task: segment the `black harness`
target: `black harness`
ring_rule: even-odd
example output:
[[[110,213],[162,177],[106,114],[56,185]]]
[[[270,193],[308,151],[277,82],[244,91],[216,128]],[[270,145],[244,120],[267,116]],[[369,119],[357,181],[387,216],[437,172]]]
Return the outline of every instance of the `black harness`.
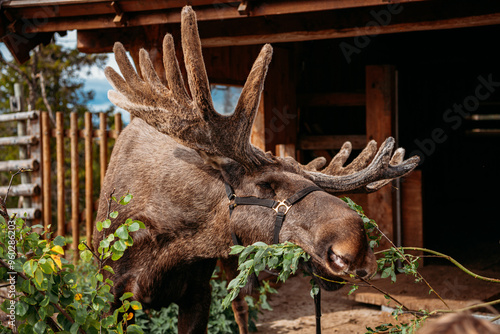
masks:
[[[232,187],[227,183],[225,183],[225,188],[228,199],[233,202],[229,205],[230,218],[234,210],[237,206],[244,205],[256,205],[266,207],[273,209],[276,213],[273,242],[275,244],[279,243],[279,234],[286,215],[292,206],[300,201],[309,194],[316,191],[324,191],[323,189],[317,186],[310,186],[300,190],[287,199],[281,201],[277,201],[270,199],[259,198],[254,196],[244,197],[237,197]],[[314,296],[316,319],[316,333],[321,334],[321,326],[320,322],[321,312],[321,308],[320,289],[318,294]],[[239,240],[233,229],[231,233],[234,245],[240,245]]]

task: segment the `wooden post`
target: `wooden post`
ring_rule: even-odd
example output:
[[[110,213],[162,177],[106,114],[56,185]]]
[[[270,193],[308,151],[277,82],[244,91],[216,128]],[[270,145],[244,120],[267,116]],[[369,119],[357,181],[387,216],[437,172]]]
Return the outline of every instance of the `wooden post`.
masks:
[[[100,185],[102,189],[107,166],[108,147],[107,132],[106,133],[107,126],[107,118],[106,113],[99,113],[100,123],[100,131],[99,135],[100,145]]]
[[[47,112],[41,112],[42,138],[42,186],[43,196],[43,222],[45,230],[48,230],[48,226],[52,224],[51,210],[52,212],[51,201],[51,169],[50,134],[51,132],[48,114]]]
[[[92,247],[93,211],[93,198],[92,194],[93,190],[93,177],[92,164],[93,160],[92,147],[93,134],[92,119],[92,115],[89,111],[84,114],[85,132],[84,131],[85,152],[85,200],[86,238],[87,246]]]
[[[56,112],[56,152],[57,170],[56,174],[57,180],[57,235],[65,236],[66,232],[65,219],[65,202],[64,179],[64,135],[63,114],[60,112]]]
[[[79,163],[78,140],[78,124],[77,113],[73,112],[70,115],[70,147],[71,169],[71,217],[72,235],[73,241],[72,248],[74,252],[73,259],[73,263],[76,264],[79,257],[78,249],[79,239],[79,190],[78,167]]]
[[[122,130],[123,125],[121,115],[121,113],[117,113],[114,115],[115,119],[115,129],[116,139],[117,139]]]
[[[396,102],[396,76],[395,67],[388,65],[375,65],[366,67],[366,118],[367,140],[375,139],[380,146],[388,136],[394,136],[395,123],[394,121],[397,109]],[[388,185],[376,192],[368,195],[367,199],[368,207],[366,211],[368,216],[376,221],[383,232],[392,240],[394,240],[395,234],[394,224],[393,189],[392,185]],[[385,248],[383,242],[381,247]]]
[[[280,144],[276,145],[276,156],[283,158],[287,157],[291,157],[295,159],[296,153],[295,145],[293,144]]]

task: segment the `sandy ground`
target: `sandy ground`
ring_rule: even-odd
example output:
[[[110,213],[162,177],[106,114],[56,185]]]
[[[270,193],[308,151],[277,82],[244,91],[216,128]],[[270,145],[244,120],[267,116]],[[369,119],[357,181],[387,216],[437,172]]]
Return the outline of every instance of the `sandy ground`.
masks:
[[[258,333],[285,333],[312,334],[316,333],[314,307],[314,303],[309,293],[309,278],[299,275],[291,278],[278,289],[279,293],[270,296],[269,304],[273,307],[273,311],[267,311],[259,316],[259,320],[257,325]],[[367,326],[374,328],[380,324],[395,321],[388,312],[381,312],[379,307],[362,304],[346,298],[349,289],[342,289],[334,292],[322,292],[322,310],[321,325],[323,333],[333,333],[352,334],[365,333]]]

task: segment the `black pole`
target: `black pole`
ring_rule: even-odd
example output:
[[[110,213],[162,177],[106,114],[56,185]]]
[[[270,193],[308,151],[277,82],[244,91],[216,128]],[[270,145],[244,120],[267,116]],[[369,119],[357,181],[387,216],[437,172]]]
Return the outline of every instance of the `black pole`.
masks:
[[[321,334],[321,289],[318,289],[318,293],[314,296],[315,312],[316,318],[316,334]]]

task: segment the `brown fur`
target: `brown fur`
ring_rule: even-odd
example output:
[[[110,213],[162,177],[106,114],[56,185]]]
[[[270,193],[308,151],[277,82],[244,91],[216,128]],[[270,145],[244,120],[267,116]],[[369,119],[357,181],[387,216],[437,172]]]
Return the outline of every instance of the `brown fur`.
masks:
[[[175,55],[172,36],[165,36],[163,51],[168,88],[161,83],[146,52],[140,51],[141,79],[128,60],[123,46],[117,42],[114,49],[116,59],[123,77],[108,67],[104,73],[115,89],[108,94],[111,101],[136,116],[119,137],[114,149],[101,193],[97,220],[105,220],[108,212],[108,198],[114,189],[116,197],[129,192],[135,197],[127,206],[114,205],[111,209],[120,212],[111,227],[111,232],[128,218],[143,221],[147,228],[133,233],[134,244],[121,259],[110,264],[116,273],[111,277],[115,283],[113,293],[118,297],[124,292],[130,292],[147,308],[160,308],[174,302],[179,305],[179,333],[206,333],[210,295],[209,281],[217,259],[221,258],[229,274],[236,275],[236,261],[228,255],[232,244],[231,231],[235,232],[245,246],[260,241],[272,244],[275,212],[270,208],[256,206],[236,207],[230,220],[224,183],[230,184],[238,196],[252,196],[282,201],[302,189],[316,184],[326,191],[314,191],[292,207],[287,215],[279,237],[280,242],[291,241],[302,247],[313,258],[304,268],[328,279],[353,274],[368,278],[376,271],[376,260],[368,246],[361,218],[332,193],[376,190],[394,178],[406,174],[416,166],[418,159],[413,158],[403,161],[403,152],[399,150],[392,156],[394,140],[390,138],[378,149],[373,142],[348,167],[342,167],[351,151],[349,143],[324,171],[317,171],[326,164],[323,158],[304,166],[291,158],[281,159],[265,153],[251,145],[249,138],[272,53],[271,45],[264,46],[251,71],[233,115],[221,116],[213,108],[198,34],[195,12],[188,6],[182,10],[182,42],[191,97],[186,90]],[[241,333],[246,333],[246,307],[240,295],[233,303]],[[339,286],[317,278],[320,286],[328,291]],[[104,235],[95,230],[95,248]]]

